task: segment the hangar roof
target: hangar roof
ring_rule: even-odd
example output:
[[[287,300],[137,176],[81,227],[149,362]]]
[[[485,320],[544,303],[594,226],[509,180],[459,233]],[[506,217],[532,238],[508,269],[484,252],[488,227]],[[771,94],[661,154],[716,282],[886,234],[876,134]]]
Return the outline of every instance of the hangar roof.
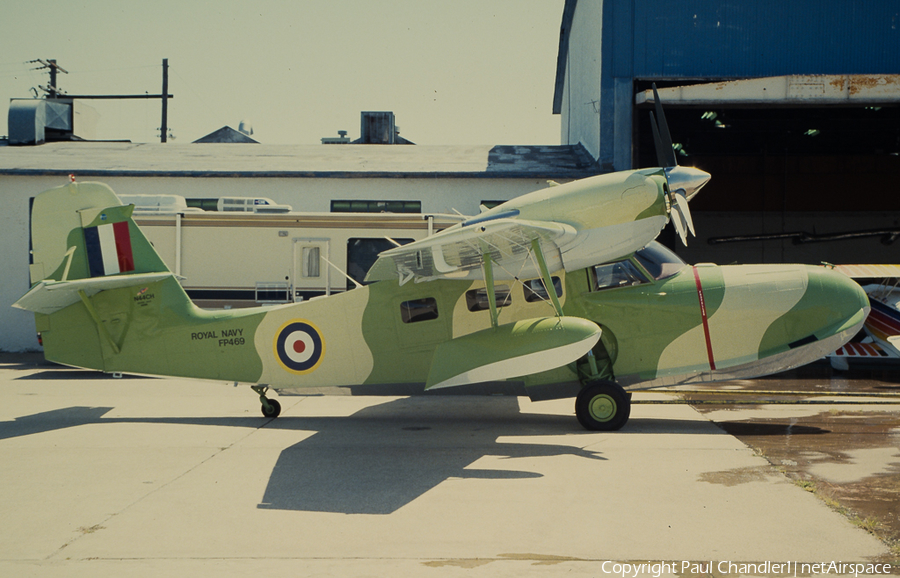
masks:
[[[434,177],[457,178],[582,178],[599,172],[595,161],[581,145],[541,146],[504,145],[457,146],[321,145],[210,144],[142,144],[122,142],[58,142],[34,146],[0,146],[0,175],[66,175],[72,173],[82,176],[152,176],[208,177],[387,178]]]

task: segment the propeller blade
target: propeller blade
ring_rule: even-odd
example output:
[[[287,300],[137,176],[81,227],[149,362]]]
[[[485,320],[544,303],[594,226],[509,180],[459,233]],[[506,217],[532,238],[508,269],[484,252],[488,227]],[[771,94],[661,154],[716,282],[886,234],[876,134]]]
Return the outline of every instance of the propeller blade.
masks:
[[[664,169],[670,218],[683,244],[687,247],[687,232],[696,237],[695,230],[689,206],[688,198],[694,196],[697,192],[709,179],[709,174],[698,169],[679,167],[672,140],[655,82],[652,86],[654,98],[655,112],[650,112],[651,125],[658,162]]]
[[[696,236],[696,235],[689,207],[689,203],[683,190],[679,188],[674,194],[677,210],[685,222],[692,236]]]
[[[663,146],[657,148],[658,157],[661,149],[663,154],[665,155],[666,163],[661,166],[668,167],[673,167],[678,165],[674,149],[673,148],[673,142],[666,121],[661,102],[659,98],[656,85],[653,82],[652,87],[654,95],[654,102],[659,125],[658,128]]]
[[[658,166],[663,167],[668,167],[668,160],[665,155],[664,150],[664,146],[660,136],[655,116],[651,110],[650,114],[651,124],[654,140],[655,149],[657,157]]]
[[[672,205],[670,212],[670,217],[678,235],[684,245],[687,246],[687,235],[685,227],[685,223],[683,215],[680,209],[677,205]]]

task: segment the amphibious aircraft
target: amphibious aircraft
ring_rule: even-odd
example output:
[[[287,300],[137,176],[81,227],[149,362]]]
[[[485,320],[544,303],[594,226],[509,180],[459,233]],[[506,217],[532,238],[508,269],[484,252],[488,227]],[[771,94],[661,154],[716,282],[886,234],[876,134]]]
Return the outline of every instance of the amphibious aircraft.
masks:
[[[629,418],[631,390],[675,384],[760,376],[808,363],[837,349],[857,333],[869,310],[865,293],[849,278],[825,267],[800,265],[690,266],[653,240],[670,219],[684,243],[693,228],[688,202],[710,178],[704,171],[678,166],[658,98],[653,122],[660,167],[605,174],[546,188],[514,199],[424,239],[382,252],[361,287],[326,297],[269,308],[212,311],[196,308],[131,217],[134,205],[123,205],[108,185],[75,181],[35,196],[32,212],[32,289],[14,305],[34,312],[47,360],[102,371],[199,378],[250,384],[260,397],[263,416],[278,417],[281,404],[267,396],[268,389],[418,383],[428,390],[488,381],[521,379],[532,399],[575,397],[576,416],[585,429],[619,430]]]

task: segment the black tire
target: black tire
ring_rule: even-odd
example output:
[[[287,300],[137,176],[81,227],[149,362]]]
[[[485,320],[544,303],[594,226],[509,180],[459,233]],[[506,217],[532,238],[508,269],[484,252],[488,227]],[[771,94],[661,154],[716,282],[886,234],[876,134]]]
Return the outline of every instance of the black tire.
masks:
[[[271,418],[276,418],[280,415],[281,409],[280,403],[276,400],[272,399],[268,399],[268,405],[264,404],[261,407],[262,413],[264,417]]]
[[[593,431],[615,431],[621,429],[627,422],[630,415],[631,395],[615,382],[603,380],[596,380],[585,385],[577,396],[575,406],[577,419],[585,429]]]

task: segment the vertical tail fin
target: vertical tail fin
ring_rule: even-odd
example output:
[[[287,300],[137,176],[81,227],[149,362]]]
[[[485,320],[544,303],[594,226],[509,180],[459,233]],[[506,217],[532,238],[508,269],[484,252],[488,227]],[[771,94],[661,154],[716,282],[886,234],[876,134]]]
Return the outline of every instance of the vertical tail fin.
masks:
[[[35,312],[37,329],[42,337],[46,359],[74,366],[107,369],[127,360],[119,360],[126,339],[136,323],[143,328],[145,337],[157,323],[158,308],[146,307],[148,296],[154,294],[165,295],[169,308],[189,314],[193,306],[181,287],[131,217],[134,205],[124,205],[106,184],[88,182],[72,183],[37,194],[32,205],[32,239],[31,290],[15,303],[15,307]]]
[[[74,182],[46,191],[35,197],[32,209],[32,250],[31,283],[43,281],[63,281],[131,274],[169,272],[167,268],[152,246],[131,218],[134,205],[123,205],[109,186],[95,182]]]
[[[124,206],[108,186],[101,183],[73,183],[41,193],[34,200],[32,214],[32,239],[33,243],[32,288],[14,306],[34,312],[37,331],[42,335],[45,358],[68,365],[107,371],[220,379],[256,382],[262,373],[262,362],[253,345],[253,334],[266,312],[257,311],[207,312],[196,308],[131,217],[133,205]],[[231,335],[240,334],[240,349],[223,347],[217,335]],[[206,347],[195,344],[202,334]]]

